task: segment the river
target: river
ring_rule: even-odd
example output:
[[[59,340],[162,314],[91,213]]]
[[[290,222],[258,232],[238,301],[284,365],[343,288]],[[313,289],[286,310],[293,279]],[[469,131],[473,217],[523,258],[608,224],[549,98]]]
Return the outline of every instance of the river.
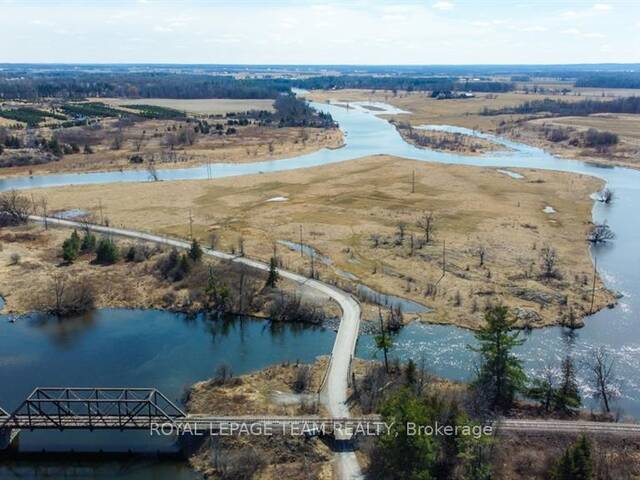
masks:
[[[533,373],[549,362],[557,363],[568,351],[583,361],[594,346],[606,345],[615,359],[618,376],[622,381],[622,397],[616,404],[624,413],[640,416],[640,326],[638,322],[640,283],[640,229],[635,219],[640,205],[640,171],[620,167],[604,168],[578,161],[557,158],[537,148],[489,136],[493,140],[508,146],[510,150],[474,157],[418,149],[404,142],[393,126],[367,109],[314,104],[318,108],[331,113],[345,133],[346,145],[342,149],[321,151],[284,160],[233,165],[228,164],[158,171],[162,180],[197,179],[249,174],[323,165],[374,154],[387,154],[427,161],[483,166],[505,169],[514,167],[547,169],[587,174],[604,179],[617,196],[610,206],[595,202],[593,209],[594,221],[607,221],[617,235],[614,243],[591,249],[607,287],[624,294],[616,308],[603,310],[586,319],[586,326],[570,335],[559,327],[536,330],[527,335],[527,341],[520,349],[527,371]],[[246,346],[257,352],[266,341],[271,353],[257,360],[254,354],[238,348],[238,336],[212,336],[202,323],[176,323],[161,312],[126,313],[134,316],[143,315],[146,320],[127,322],[120,310],[96,313],[116,320],[96,320],[91,328],[68,331],[61,337],[33,325],[0,323],[0,385],[18,385],[0,392],[0,405],[10,409],[36,385],[124,382],[128,381],[158,388],[174,398],[182,386],[210,376],[220,351],[229,352],[224,358],[238,373],[259,368],[284,359],[294,360],[297,354],[301,361],[331,350],[331,333],[284,334],[277,343],[268,333],[267,340],[254,336]],[[423,356],[434,373],[460,380],[468,379],[472,372],[474,357],[465,347],[475,340],[470,332],[455,327],[415,324],[407,327],[398,335],[393,354],[404,359]],[[148,175],[143,171],[123,171],[0,179],[0,190],[93,183],[145,181]],[[357,353],[367,358],[375,354],[370,336],[361,336]],[[112,354],[96,355],[102,337],[103,350],[115,349]],[[156,351],[143,361],[137,355],[141,351]],[[54,377],[39,375],[55,364]],[[69,362],[60,363],[53,360],[69,354]],[[581,376],[584,392],[589,393],[582,369]],[[211,342],[209,346],[194,347],[194,343]],[[7,355],[6,348],[14,348],[14,355]],[[325,340],[316,342],[316,335]]]

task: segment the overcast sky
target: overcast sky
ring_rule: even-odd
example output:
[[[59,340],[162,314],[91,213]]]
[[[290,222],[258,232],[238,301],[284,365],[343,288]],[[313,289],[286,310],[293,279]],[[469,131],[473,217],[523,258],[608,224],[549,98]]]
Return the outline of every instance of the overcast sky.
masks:
[[[640,0],[603,2],[538,0],[526,1],[489,0],[379,1],[372,0],[328,2],[305,1],[105,0],[0,0],[0,62],[169,63],[338,64],[439,64],[640,62]]]

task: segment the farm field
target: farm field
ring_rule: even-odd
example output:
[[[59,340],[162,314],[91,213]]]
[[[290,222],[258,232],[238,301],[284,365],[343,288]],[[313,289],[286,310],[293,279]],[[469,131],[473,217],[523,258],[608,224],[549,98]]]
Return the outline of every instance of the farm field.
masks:
[[[267,99],[177,99],[155,98],[142,98],[138,99],[128,98],[102,98],[101,101],[114,107],[133,105],[150,105],[173,109],[187,112],[191,114],[202,115],[223,115],[227,113],[242,112],[253,110],[262,110],[273,111],[273,100]]]

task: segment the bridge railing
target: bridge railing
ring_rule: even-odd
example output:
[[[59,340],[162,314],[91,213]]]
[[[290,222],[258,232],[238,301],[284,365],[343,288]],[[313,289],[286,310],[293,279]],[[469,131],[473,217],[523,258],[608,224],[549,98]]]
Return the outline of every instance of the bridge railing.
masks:
[[[187,416],[182,410],[156,389],[150,388],[57,388],[37,388],[5,419],[0,428],[23,428],[27,429],[40,428],[62,429],[75,428],[116,428],[120,429],[140,427],[154,421],[171,422]]]

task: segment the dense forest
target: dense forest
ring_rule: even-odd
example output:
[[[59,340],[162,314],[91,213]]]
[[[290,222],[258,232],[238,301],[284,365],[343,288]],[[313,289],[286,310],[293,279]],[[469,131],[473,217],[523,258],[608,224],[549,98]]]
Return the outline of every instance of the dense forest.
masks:
[[[336,126],[335,122],[330,114],[324,113],[316,110],[311,107],[304,101],[294,95],[291,94],[287,95],[280,95],[275,101],[274,105],[276,112],[272,114],[270,121],[278,126],[299,127],[331,128]]]
[[[343,89],[347,88],[360,89],[385,90],[426,91],[438,90],[442,91],[461,90],[481,92],[503,92],[513,90],[514,86],[512,83],[491,81],[466,81],[450,77],[417,77],[395,76],[361,76],[350,75],[346,76],[321,76],[295,81],[293,86],[306,89]]]
[[[575,85],[577,87],[619,88],[640,89],[640,72],[617,72],[615,73],[600,73],[588,75],[577,79]]]
[[[640,97],[634,96],[605,101],[597,100],[583,100],[575,102],[570,102],[552,99],[548,99],[529,101],[515,107],[507,107],[499,109],[486,109],[481,112],[482,115],[521,114],[546,113],[558,116],[583,116],[598,113],[621,113],[636,114],[640,113]]]
[[[317,76],[304,79],[265,78],[238,79],[231,76],[216,76],[199,74],[145,73],[88,73],[64,72],[57,74],[14,76],[0,72],[0,98],[31,100],[43,98],[77,99],[107,97],[196,99],[203,98],[225,98],[274,99],[281,93],[289,92],[292,87],[311,89],[337,89],[350,88],[419,91],[444,90],[465,90],[481,92],[499,92],[510,91],[514,88],[513,83],[481,80],[469,81],[451,77],[364,76],[358,75],[334,76]]]
[[[175,98],[187,99],[210,98],[276,98],[279,93],[288,92],[290,86],[289,81],[281,79],[236,79],[230,76],[220,76],[180,74],[148,73],[112,74],[108,73],[94,74],[68,72],[60,75],[14,77],[0,76],[0,98],[33,100],[43,98],[79,99],[89,97]]]

